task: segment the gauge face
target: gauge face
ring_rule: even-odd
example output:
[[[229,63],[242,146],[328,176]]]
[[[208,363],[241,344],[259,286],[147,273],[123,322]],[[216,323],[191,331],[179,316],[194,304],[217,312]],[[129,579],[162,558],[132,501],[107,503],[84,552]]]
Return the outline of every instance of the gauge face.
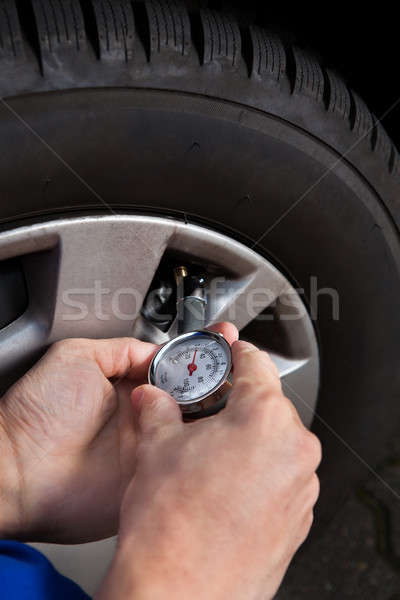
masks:
[[[224,383],[231,369],[231,351],[229,345],[223,337],[213,332],[196,331],[181,335],[164,345],[154,358],[149,371],[149,382],[166,391],[175,398],[178,403],[183,404],[199,401],[215,391]]]

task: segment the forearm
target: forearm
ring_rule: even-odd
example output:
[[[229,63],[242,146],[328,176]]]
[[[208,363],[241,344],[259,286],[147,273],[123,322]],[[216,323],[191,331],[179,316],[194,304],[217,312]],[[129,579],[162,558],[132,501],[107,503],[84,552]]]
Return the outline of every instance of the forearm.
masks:
[[[152,547],[153,560],[143,562],[138,555],[142,554],[140,548],[125,546],[117,550],[112,564],[94,600],[165,600],[169,598],[176,600],[191,598],[202,598],[194,577],[184,569],[169,563],[164,562],[156,548]]]

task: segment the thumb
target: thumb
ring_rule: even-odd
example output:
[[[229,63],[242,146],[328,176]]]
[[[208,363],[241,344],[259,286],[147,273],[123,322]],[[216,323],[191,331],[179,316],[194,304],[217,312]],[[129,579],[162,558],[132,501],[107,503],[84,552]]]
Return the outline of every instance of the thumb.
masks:
[[[162,439],[171,434],[179,432],[183,427],[182,415],[178,405],[172,396],[160,389],[147,383],[134,389],[131,395],[131,399],[135,417],[135,425],[140,436]]]

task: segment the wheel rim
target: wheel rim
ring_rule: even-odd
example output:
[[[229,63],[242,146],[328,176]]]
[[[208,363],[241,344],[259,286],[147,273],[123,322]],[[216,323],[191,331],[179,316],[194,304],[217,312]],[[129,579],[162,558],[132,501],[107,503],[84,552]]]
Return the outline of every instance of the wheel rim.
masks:
[[[168,252],[188,260],[194,258],[207,268],[212,264],[215,272],[208,285],[207,324],[222,320],[232,321],[241,332],[241,337],[253,341],[270,353],[280,373],[286,394],[292,399],[305,423],[311,423],[317,399],[319,376],[319,356],[315,332],[300,296],[281,272],[263,257],[231,238],[204,227],[185,223],[169,218],[132,215],[115,215],[61,219],[18,228],[0,234],[0,260],[20,257],[29,296],[28,307],[22,315],[0,331],[0,374],[18,372],[22,365],[35,359],[47,345],[65,337],[114,337],[131,335],[161,344],[176,334],[175,322],[164,332],[145,319],[141,312],[142,304],[162,259]]]

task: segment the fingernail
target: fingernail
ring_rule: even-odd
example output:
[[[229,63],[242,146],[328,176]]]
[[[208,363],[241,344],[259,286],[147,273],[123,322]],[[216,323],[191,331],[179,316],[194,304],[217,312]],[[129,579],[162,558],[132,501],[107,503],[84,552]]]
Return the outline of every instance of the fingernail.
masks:
[[[141,405],[144,394],[144,392],[143,388],[139,387],[137,387],[132,391],[131,396],[131,401],[132,405],[135,410],[139,410]]]
[[[239,349],[244,352],[253,351],[258,350],[258,348],[256,346],[249,342],[242,340],[238,340],[235,344],[239,344]]]

